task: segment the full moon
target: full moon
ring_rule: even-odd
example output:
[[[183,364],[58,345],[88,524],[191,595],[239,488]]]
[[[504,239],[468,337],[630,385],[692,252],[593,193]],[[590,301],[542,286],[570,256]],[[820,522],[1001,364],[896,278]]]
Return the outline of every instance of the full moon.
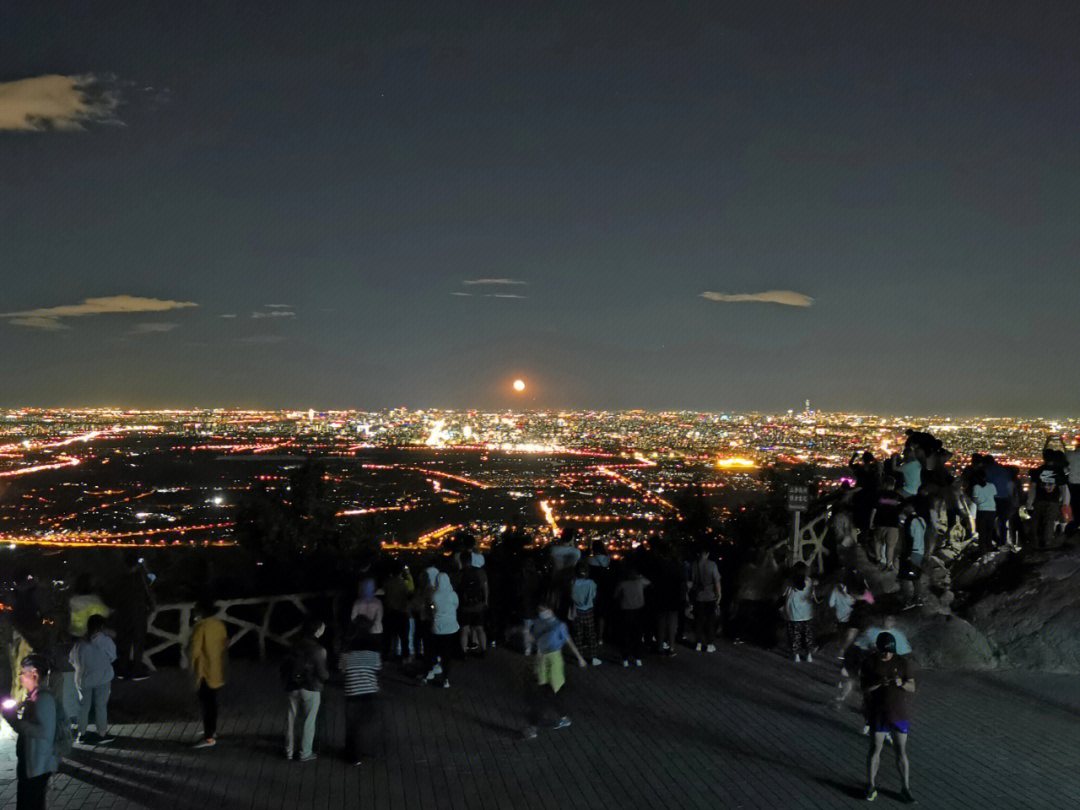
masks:
[[[525,387],[525,383],[522,379],[518,379],[513,382],[513,388],[516,392],[520,392],[524,391]]]

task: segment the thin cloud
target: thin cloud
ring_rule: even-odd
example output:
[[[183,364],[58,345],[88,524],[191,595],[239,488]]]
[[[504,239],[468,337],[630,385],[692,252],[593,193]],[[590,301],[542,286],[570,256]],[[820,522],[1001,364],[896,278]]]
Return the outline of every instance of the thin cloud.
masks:
[[[252,313],[251,317],[256,319],[261,318],[274,318],[295,317],[295,312],[276,309],[268,312],[261,312],[257,311]]]
[[[228,314],[223,314],[219,315],[219,318],[228,319],[236,318],[238,314],[232,313],[226,313]]]
[[[758,293],[729,294],[725,293],[708,291],[701,293],[701,297],[712,301],[733,303],[738,302],[750,302],[773,303],[787,306],[800,307],[809,307],[813,305],[814,299],[804,294],[788,290],[771,290]]]
[[[451,295],[462,297],[472,297],[473,295],[472,293],[460,292],[452,292]]]
[[[289,304],[266,304],[264,307],[274,309],[291,309],[293,305]]]
[[[106,314],[144,312],[157,312],[199,306],[193,302],[183,302],[123,295],[107,297],[84,299],[82,303],[16,312],[0,313],[0,318],[7,318],[9,323],[22,326],[52,330],[69,328],[60,319],[67,318]]]
[[[57,330],[68,330],[70,327],[64,325],[58,320],[50,318],[36,317],[14,317],[9,320],[9,324],[27,327],[54,331]]]
[[[139,335],[170,332],[179,327],[180,323],[170,322],[147,322],[137,324],[126,334],[133,335]]]
[[[527,296],[515,294],[486,294],[482,297],[491,298],[514,299],[526,299]]]
[[[71,131],[84,129],[84,123],[116,123],[115,111],[120,102],[119,95],[108,83],[93,75],[66,76],[58,75],[45,75],[36,77],[0,83],[0,130],[33,132],[52,129]]]
[[[463,280],[462,284],[469,285],[525,285],[528,283],[520,280],[505,278],[482,278],[478,279]]]

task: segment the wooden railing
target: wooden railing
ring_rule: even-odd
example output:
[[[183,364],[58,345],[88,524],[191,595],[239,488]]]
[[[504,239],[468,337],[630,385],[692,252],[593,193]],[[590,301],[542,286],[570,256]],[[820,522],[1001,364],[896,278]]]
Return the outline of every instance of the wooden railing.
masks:
[[[214,617],[223,622],[229,632],[228,644],[230,648],[242,639],[254,634],[257,639],[259,658],[266,658],[268,641],[286,648],[310,614],[309,604],[317,600],[330,602],[332,616],[336,616],[340,594],[336,592],[311,592],[254,598],[215,601],[218,610]],[[180,666],[187,667],[194,602],[159,605],[148,619],[148,646],[144,653],[144,663],[152,670],[156,668],[151,658],[178,646]],[[275,608],[284,603],[292,604],[298,617],[283,628],[273,621]],[[255,621],[230,614],[230,610],[239,607],[253,609],[258,614]],[[175,613],[175,632],[158,626],[161,618]]]

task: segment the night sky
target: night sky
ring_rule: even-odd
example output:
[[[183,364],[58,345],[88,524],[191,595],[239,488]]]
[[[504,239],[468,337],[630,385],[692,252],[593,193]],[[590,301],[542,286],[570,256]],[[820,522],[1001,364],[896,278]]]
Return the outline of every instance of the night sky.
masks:
[[[619,408],[774,411],[800,407],[915,414],[1080,416],[1080,23],[1074,4],[798,2],[783,4],[660,3],[641,15],[618,3],[397,3],[113,2],[4,4],[0,16],[0,406],[229,406],[343,408]]]

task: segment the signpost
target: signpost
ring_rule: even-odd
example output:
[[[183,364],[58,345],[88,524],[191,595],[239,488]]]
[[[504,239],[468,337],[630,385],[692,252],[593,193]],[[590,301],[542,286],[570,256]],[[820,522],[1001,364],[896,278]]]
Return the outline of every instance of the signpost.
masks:
[[[808,486],[789,486],[788,491],[788,509],[794,513],[793,551],[792,560],[797,561],[801,559],[800,550],[798,546],[799,542],[801,513],[808,509],[810,499]]]

